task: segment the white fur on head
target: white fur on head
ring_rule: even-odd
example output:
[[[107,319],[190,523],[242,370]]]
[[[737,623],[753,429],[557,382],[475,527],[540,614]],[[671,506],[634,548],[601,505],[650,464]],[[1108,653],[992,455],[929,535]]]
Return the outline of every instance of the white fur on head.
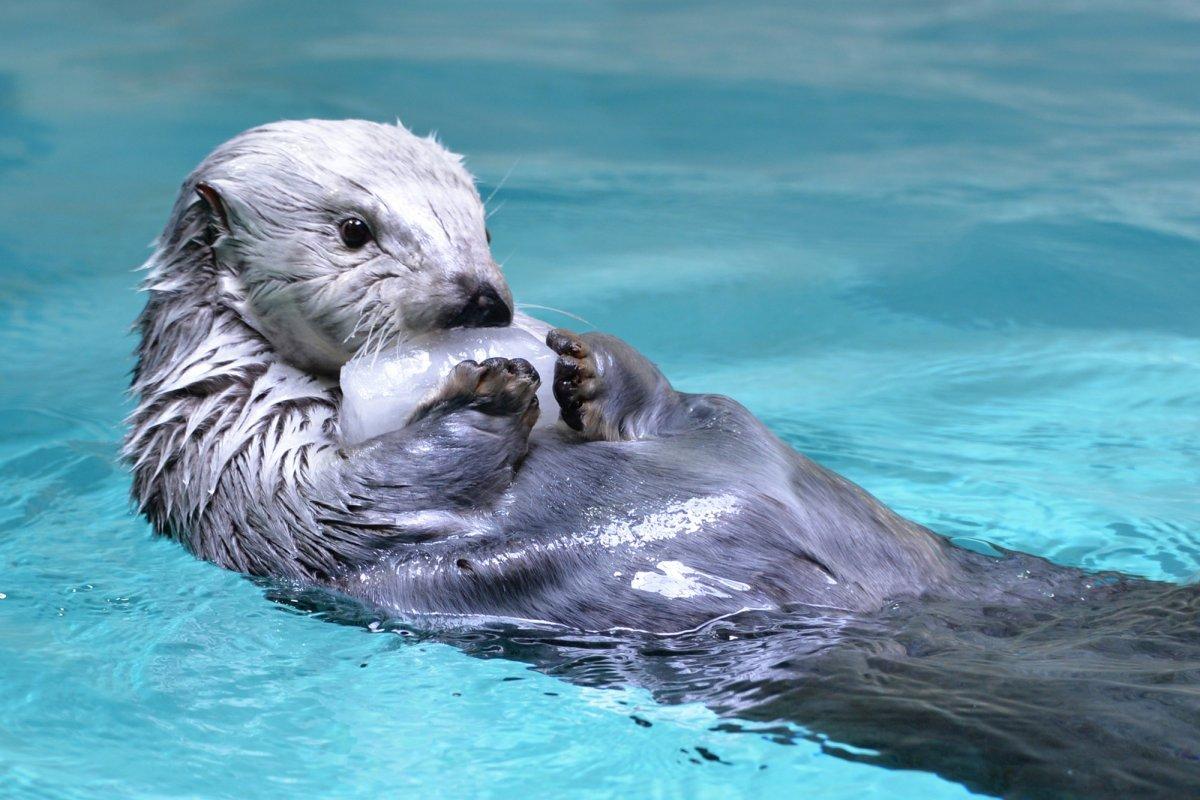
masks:
[[[308,371],[332,374],[367,342],[380,343],[406,331],[421,331],[439,326],[463,307],[473,290],[485,285],[495,288],[511,307],[511,296],[488,247],[483,206],[472,179],[459,158],[431,138],[417,137],[402,126],[358,121],[311,121],[274,123],[247,131],[218,148],[197,168],[183,188],[188,195],[202,182],[218,192],[228,218],[228,230],[220,224],[213,250],[229,295],[237,298],[237,311],[269,340],[281,356]],[[371,229],[374,239],[359,249],[348,248],[339,238],[338,224],[351,216],[363,219]]]
[[[132,389],[138,405],[129,418],[123,455],[133,470],[133,496],[158,532],[180,539],[197,555],[233,569],[261,575],[307,577],[330,574],[363,556],[364,533],[339,476],[338,390],[330,375],[360,348],[401,333],[432,328],[461,309],[472,287],[487,282],[511,305],[511,296],[487,248],[482,203],[460,159],[429,138],[418,138],[402,127],[358,121],[280,122],[247,131],[218,148],[185,180],[169,221],[146,267],[148,300],[137,324],[141,336]],[[376,239],[356,251],[340,242],[338,222],[357,215],[370,225]],[[201,182],[216,190],[224,214],[216,213],[196,193]]]

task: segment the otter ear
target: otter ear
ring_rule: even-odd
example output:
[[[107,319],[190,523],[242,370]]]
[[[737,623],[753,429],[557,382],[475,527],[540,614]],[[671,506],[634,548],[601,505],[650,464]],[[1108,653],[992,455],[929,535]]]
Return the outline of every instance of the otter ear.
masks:
[[[201,181],[196,185],[195,190],[213,223],[222,234],[227,234],[230,230],[228,210],[225,202],[217,188],[210,183]]]

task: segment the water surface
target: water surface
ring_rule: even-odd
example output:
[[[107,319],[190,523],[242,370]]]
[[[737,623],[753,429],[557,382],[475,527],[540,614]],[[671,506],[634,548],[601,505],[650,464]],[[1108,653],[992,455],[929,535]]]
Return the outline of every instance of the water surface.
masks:
[[[11,3],[0,9],[0,710],[0,794],[19,797],[536,796],[675,796],[958,797],[967,790],[922,772],[893,772],[829,756],[814,742],[729,730],[700,705],[657,706],[644,691],[579,688],[507,660],[476,660],[448,646],[329,624],[268,601],[260,588],[153,538],[127,506],[128,478],[116,463],[132,344],[126,328],[140,306],[136,274],[186,172],[215,145],[252,124],[294,116],[399,118],[464,153],[490,201],[494,249],[521,301],[568,309],[646,351],[682,388],[734,394],[800,450],[851,477],[903,513],[948,535],[984,539],[1070,564],[1183,582],[1200,575],[1200,314],[1200,13],[1192,3],[932,3],[905,0],[846,4],[244,3]]]

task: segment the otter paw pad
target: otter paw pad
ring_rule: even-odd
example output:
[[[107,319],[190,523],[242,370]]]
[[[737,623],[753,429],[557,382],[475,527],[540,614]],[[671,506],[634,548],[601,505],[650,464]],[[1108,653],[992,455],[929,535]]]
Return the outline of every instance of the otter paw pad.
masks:
[[[520,415],[531,426],[536,419],[538,411],[537,389],[540,385],[540,378],[531,364],[523,359],[490,358],[482,362],[469,360],[461,362],[452,369],[435,396],[414,417],[423,416],[438,406],[468,407],[493,416]]]
[[[565,329],[554,329],[547,336],[547,345],[558,354],[554,371],[553,393],[560,406],[562,420],[574,430],[583,431],[593,425],[598,414],[596,403],[600,393],[601,385],[593,353],[581,336]]]

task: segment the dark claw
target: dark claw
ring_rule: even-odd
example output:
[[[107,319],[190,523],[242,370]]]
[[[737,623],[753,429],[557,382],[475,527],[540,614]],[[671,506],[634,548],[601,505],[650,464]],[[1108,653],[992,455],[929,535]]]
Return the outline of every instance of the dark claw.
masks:
[[[583,427],[581,408],[581,404],[577,402],[570,404],[561,406],[561,417],[565,424],[577,431],[581,431]]]
[[[539,378],[537,371],[530,362],[522,358],[513,358],[509,363],[509,368],[514,374],[525,377],[533,377],[535,380]]]
[[[569,405],[578,405],[579,401],[575,396],[574,389],[576,385],[572,380],[559,378],[554,381],[553,388],[553,393],[556,400],[565,410]]]
[[[556,360],[555,369],[555,375],[556,379],[571,378],[575,378],[579,377],[582,371],[582,366],[578,361],[565,357],[560,357]]]
[[[547,345],[558,354],[575,358],[581,358],[585,356],[586,352],[582,344],[578,339],[576,334],[564,329],[554,329],[548,333],[546,341]]]

